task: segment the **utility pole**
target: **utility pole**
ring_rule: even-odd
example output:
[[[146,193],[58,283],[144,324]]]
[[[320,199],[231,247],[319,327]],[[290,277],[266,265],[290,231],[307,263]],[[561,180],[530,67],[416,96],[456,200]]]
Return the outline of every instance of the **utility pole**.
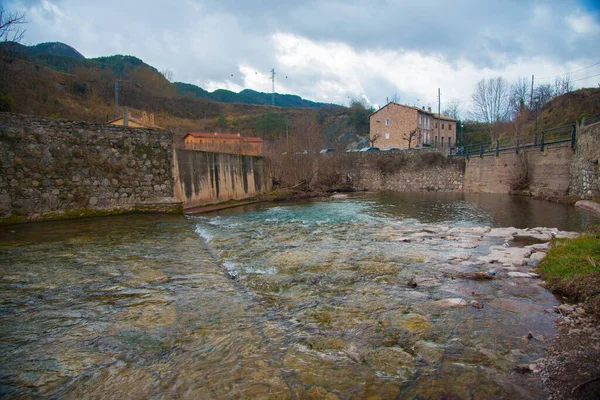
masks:
[[[115,119],[119,117],[119,113],[118,98],[118,81],[115,81]]]
[[[533,107],[533,97],[534,81],[534,76],[532,73],[532,82],[531,86],[530,103],[530,108]]]
[[[274,106],[274,96],[275,92],[274,88],[275,82],[275,76],[276,72],[275,72],[274,68],[269,72],[271,72],[272,88],[272,106]]]
[[[441,91],[439,87],[438,90],[438,140],[442,140],[440,139],[441,119]],[[436,146],[437,148],[437,144],[436,142]]]

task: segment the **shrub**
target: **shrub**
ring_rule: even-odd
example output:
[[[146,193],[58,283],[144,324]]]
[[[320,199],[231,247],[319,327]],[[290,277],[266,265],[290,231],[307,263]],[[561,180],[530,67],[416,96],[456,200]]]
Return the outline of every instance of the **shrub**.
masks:
[[[11,95],[0,95],[0,112],[15,112],[15,102]]]

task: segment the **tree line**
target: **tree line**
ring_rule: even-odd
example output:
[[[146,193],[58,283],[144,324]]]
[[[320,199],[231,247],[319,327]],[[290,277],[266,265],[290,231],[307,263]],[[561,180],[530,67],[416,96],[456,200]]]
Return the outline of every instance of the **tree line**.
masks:
[[[528,117],[535,111],[541,110],[544,105],[557,96],[570,92],[573,88],[571,76],[566,74],[556,78],[554,82],[540,84],[533,86],[533,82],[528,78],[523,77],[511,82],[500,76],[481,80],[477,83],[471,97],[472,104],[469,110],[464,110],[460,100],[452,99],[443,111],[443,114],[462,121],[467,138],[465,145],[475,140],[480,141],[488,140],[493,142],[499,139],[502,134],[506,133],[506,124]],[[522,128],[522,123],[517,129]]]

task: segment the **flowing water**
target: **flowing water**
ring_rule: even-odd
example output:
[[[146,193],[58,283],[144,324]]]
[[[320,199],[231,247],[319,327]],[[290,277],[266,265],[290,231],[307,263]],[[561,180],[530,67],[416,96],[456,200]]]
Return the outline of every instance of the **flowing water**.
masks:
[[[536,362],[554,331],[554,314],[545,312],[559,302],[534,279],[510,279],[500,265],[477,261],[505,239],[489,236],[483,226],[550,227],[577,231],[598,220],[567,206],[505,196],[378,193],[299,203],[266,204],[196,217],[137,215],[1,227],[0,233],[0,396],[8,398],[182,398],[199,399],[374,398],[544,398],[535,376],[514,375],[513,366]],[[481,281],[465,279],[461,274],[492,268],[498,269],[496,279]],[[443,299],[477,300],[484,307],[450,306]]]

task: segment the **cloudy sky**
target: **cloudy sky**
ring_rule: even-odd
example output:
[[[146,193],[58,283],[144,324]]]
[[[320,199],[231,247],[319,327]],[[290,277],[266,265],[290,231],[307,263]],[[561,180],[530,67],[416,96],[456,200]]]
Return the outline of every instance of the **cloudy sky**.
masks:
[[[305,0],[102,0],[2,0],[7,11],[27,11],[28,21],[24,44],[54,41],[66,42],[87,57],[126,54],[135,56],[160,70],[172,70],[175,80],[195,84],[209,90],[224,88],[236,91],[246,88],[267,92],[271,92],[270,69],[276,68],[276,92],[296,94],[311,100],[347,104],[351,98],[362,98],[375,106],[384,105],[388,97],[397,96],[401,103],[437,107],[437,89],[441,88],[442,109],[451,99],[459,99],[467,110],[475,83],[482,78],[502,76],[510,81],[535,74],[537,84],[552,82],[556,76],[569,71],[576,87],[597,87],[600,82],[600,2],[596,0]]]

